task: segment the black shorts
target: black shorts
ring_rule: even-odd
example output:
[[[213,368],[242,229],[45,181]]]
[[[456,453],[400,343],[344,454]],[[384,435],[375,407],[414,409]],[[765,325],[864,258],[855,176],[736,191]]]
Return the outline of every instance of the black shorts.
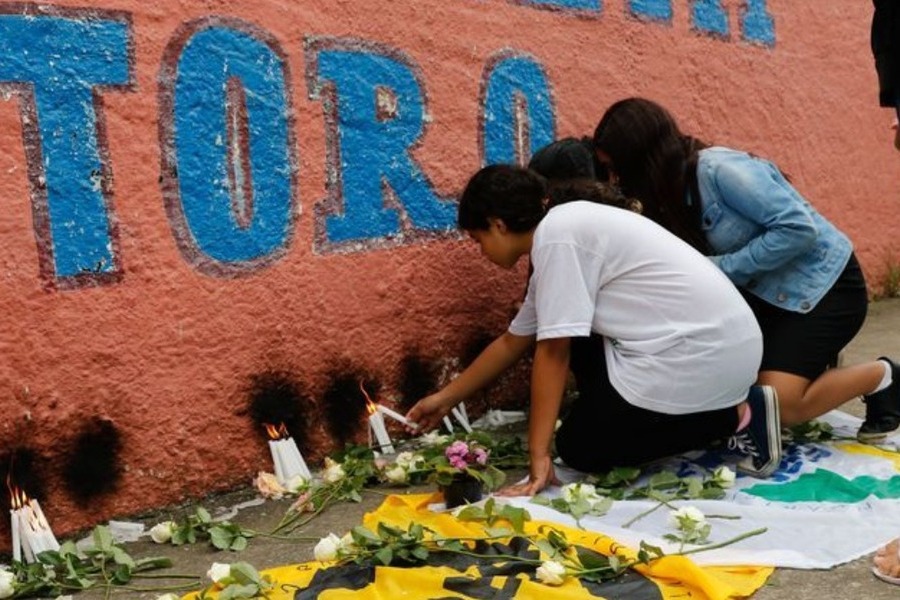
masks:
[[[867,313],[868,297],[865,280],[856,256],[852,253],[848,263],[836,282],[811,312],[804,314],[781,309],[743,290],[744,296],[756,316],[763,334],[763,356],[760,371],[777,371],[797,375],[814,381],[830,366],[835,365],[838,353],[853,339],[860,329]]]

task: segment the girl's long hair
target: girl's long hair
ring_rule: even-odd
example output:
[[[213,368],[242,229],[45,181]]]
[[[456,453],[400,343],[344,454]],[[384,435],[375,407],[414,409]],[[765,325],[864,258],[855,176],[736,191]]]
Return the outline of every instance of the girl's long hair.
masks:
[[[595,129],[593,140],[594,149],[609,157],[609,168],[618,178],[618,184],[624,194],[640,200],[645,214],[704,254],[710,254],[710,248],[701,226],[701,206],[697,182],[697,166],[698,152],[709,145],[681,132],[673,116],[659,104],[642,98],[627,98],[610,106]]]

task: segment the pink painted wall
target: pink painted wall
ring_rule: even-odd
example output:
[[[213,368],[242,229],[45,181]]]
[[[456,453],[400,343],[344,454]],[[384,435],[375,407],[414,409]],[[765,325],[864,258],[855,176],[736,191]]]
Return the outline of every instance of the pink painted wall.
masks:
[[[742,23],[743,2],[724,0],[727,33],[709,33],[718,2],[630,0],[536,2],[414,0],[385,3],[283,1],[147,2],[104,0],[0,7],[0,44],[12,45],[0,61],[0,305],[4,319],[0,373],[0,460],[33,495],[41,496],[56,529],[63,531],[247,482],[269,459],[254,403],[269,372],[278,374],[266,397],[280,397],[307,458],[317,461],[343,439],[365,440],[362,411],[352,383],[362,378],[387,401],[412,402],[402,394],[435,384],[487,336],[501,332],[523,287],[524,272],[501,272],[480,258],[474,245],[448,231],[441,206],[492,153],[528,155],[528,145],[556,136],[590,134],[606,105],[624,96],[642,95],[659,100],[678,115],[685,131],[775,159],[815,205],[853,238],[871,285],[876,290],[891,256],[899,257],[900,160],[890,146],[890,113],[877,107],[875,76],[868,44],[869,3],[834,0],[774,0],[747,2],[762,22]],[[219,62],[191,71],[185,57],[207,30],[229,32],[282,67],[258,72],[261,88],[213,88]],[[232,166],[221,173],[257,177],[242,187],[195,168],[220,188],[189,185],[190,159],[219,149]],[[388,79],[372,89],[373,67],[351,66],[346,55],[386,61],[389,74],[410,75],[419,87],[411,102],[401,92],[416,86]],[[519,121],[502,122],[503,95],[491,98],[490,81],[527,96]],[[375,162],[387,168],[387,193],[388,226],[376,224],[381,201],[365,190],[381,188]],[[370,202],[352,214],[348,235],[328,224],[347,202]],[[498,389],[492,402],[513,403],[522,397],[518,377]],[[239,208],[190,213],[223,191]],[[252,158],[270,150],[282,167],[260,177]],[[99,50],[84,73],[71,58],[82,48]],[[410,135],[394,162],[384,160],[394,135]],[[329,81],[325,55],[338,74],[357,67],[361,76]],[[270,221],[249,221],[263,203],[272,191]],[[213,37],[203,56],[231,51]],[[370,122],[352,120],[347,106],[374,115]],[[278,80],[284,82],[284,95],[258,93]],[[70,37],[49,51],[41,36]],[[93,92],[93,111],[72,98]],[[216,99],[244,110],[214,112]],[[196,112],[191,100],[213,103],[210,112]],[[526,67],[503,78],[504,66]]]

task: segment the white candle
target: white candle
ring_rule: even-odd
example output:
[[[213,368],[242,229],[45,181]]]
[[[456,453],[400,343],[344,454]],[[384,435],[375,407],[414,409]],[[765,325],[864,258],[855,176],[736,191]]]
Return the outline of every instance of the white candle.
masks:
[[[12,531],[12,537],[13,559],[16,561],[21,562],[22,559],[21,554],[21,542],[19,530],[19,520],[16,510],[10,510],[11,527]]]
[[[445,426],[450,433],[454,433],[454,429],[451,421],[449,417],[448,416],[444,416],[443,418],[443,422]]]
[[[285,476],[285,472],[281,449],[281,440],[271,440],[268,442],[272,459],[276,478],[282,485],[286,481]]]
[[[311,479],[311,473],[302,456],[293,438],[288,437],[285,441],[286,455],[290,468],[288,480],[298,475],[307,480]]]
[[[467,418],[463,415],[462,411],[458,407],[454,407],[450,410],[453,415],[463,428],[465,430],[471,434],[472,430]]]
[[[464,419],[466,423],[466,424],[470,425],[470,421],[467,412],[466,407],[464,402],[460,402],[458,406]]]
[[[394,454],[394,449],[384,423],[384,419],[382,413],[377,410],[369,416],[369,423],[378,445],[378,450],[383,453]]]
[[[376,409],[381,412],[385,415],[405,425],[413,428],[417,428],[417,425],[409,421],[405,416],[390,408],[379,404]]]
[[[25,506],[16,511],[18,516],[19,522],[20,538],[25,562],[30,563],[34,562],[36,553],[34,545],[34,535],[26,513],[28,510]]]
[[[59,550],[60,546],[40,506],[36,499],[30,501],[33,509],[37,517],[37,521],[42,541],[43,550]]]

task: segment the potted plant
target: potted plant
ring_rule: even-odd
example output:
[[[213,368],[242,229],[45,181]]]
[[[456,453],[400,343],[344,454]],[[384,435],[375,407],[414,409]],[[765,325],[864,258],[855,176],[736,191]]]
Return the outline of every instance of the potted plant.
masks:
[[[433,469],[431,478],[437,484],[444,495],[447,508],[453,508],[462,504],[476,502],[481,499],[486,488],[489,492],[503,484],[505,476],[502,471],[488,464],[489,451],[477,443],[458,440],[447,446],[443,454],[435,457],[431,465]]]

